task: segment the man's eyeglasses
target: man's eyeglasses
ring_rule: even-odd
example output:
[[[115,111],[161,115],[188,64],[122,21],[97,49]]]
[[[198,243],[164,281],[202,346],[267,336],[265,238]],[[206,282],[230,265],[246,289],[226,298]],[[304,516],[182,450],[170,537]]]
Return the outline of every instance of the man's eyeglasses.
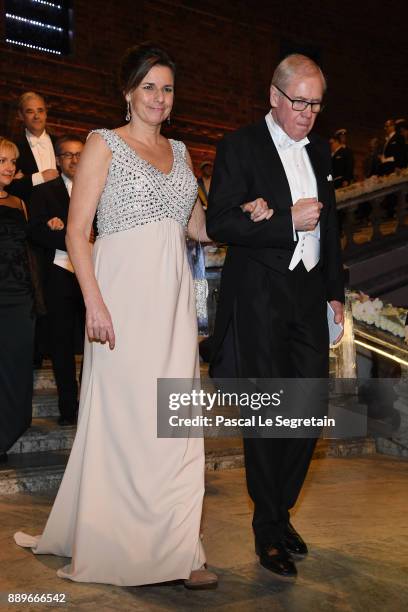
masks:
[[[317,114],[323,110],[324,106],[321,102],[310,102],[305,100],[297,99],[293,99],[289,97],[286,93],[277,86],[273,85],[278,91],[290,101],[292,105],[292,110],[300,112],[306,110],[309,105],[310,105],[312,113]]]
[[[68,152],[61,154],[57,155],[57,157],[61,157],[66,159],[68,160],[72,160],[75,156],[75,158],[79,159],[81,155],[81,152],[71,153],[72,152]]]

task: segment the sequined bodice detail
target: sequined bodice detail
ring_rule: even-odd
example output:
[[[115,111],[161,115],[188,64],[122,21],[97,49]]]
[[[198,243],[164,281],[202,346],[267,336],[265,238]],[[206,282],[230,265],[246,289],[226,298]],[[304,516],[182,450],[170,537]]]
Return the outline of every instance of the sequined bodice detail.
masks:
[[[99,237],[166,219],[173,219],[185,227],[197,196],[197,184],[194,175],[186,161],[186,147],[181,141],[169,140],[173,151],[173,164],[170,174],[165,174],[143,159],[114,131],[106,129],[93,130],[104,138],[112,153],[112,157],[106,183],[100,199],[97,211],[97,221]]]

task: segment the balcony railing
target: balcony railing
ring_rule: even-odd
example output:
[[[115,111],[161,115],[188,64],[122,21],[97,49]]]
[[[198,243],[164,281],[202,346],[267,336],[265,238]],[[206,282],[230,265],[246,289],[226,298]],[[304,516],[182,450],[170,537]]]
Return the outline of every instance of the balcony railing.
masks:
[[[364,181],[336,191],[337,207],[340,222],[343,256],[346,262],[365,254],[369,251],[374,252],[386,249],[403,242],[408,238],[408,209],[407,205],[408,185],[408,171],[404,170],[400,173],[381,178],[373,177]]]

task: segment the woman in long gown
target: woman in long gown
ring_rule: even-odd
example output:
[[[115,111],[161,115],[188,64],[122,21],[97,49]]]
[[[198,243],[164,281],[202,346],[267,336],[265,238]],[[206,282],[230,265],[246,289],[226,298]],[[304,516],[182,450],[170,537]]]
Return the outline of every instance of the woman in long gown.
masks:
[[[185,254],[185,229],[197,196],[197,189],[188,154],[183,143],[168,140],[160,134],[161,123],[169,116],[173,103],[174,65],[166,53],[158,49],[143,46],[130,51],[122,65],[123,88],[128,106],[129,124],[115,130],[99,130],[91,134],[84,150],[75,180],[70,208],[67,247],[85,298],[87,334],[77,433],[65,474],[43,534],[34,538],[21,533],[14,535],[18,544],[32,547],[35,553],[72,557],[71,563],[57,572],[59,576],[76,581],[108,583],[118,585],[137,585],[184,579],[187,586],[211,586],[216,584],[216,576],[204,568],[205,558],[200,538],[200,525],[204,487],[204,456],[202,439],[157,439],[156,399],[158,378],[195,378],[199,377],[194,296],[191,276]],[[98,238],[91,258],[88,240],[96,208],[98,212]],[[196,212],[202,240],[206,238],[200,210]]]
[[[85,298],[87,332],[77,434],[61,486],[42,536],[34,538],[20,532],[14,536],[18,545],[32,547],[35,553],[72,557],[71,564],[58,571],[58,575],[75,581],[108,583],[118,585],[140,585],[182,579],[189,588],[215,587],[218,578],[205,568],[205,557],[200,538],[200,526],[204,488],[204,457],[203,438],[171,439],[157,438],[157,378],[199,378],[196,311],[193,284],[186,256],[185,232],[206,242],[204,213],[197,201],[197,186],[185,144],[160,135],[161,124],[169,117],[173,104],[175,67],[165,51],[145,45],[130,50],[122,64],[122,88],[128,105],[128,124],[115,130],[96,130],[87,140],[74,181],[67,233],[67,247]],[[95,211],[98,215],[98,235],[91,258],[88,240]],[[267,213],[248,207],[254,221],[263,219]]]
[[[31,424],[32,408],[33,377],[32,372],[34,322],[33,289],[29,266],[27,243],[27,224],[25,207],[20,199],[7,193],[6,189],[15,176],[18,149],[14,143],[0,137],[0,463],[7,461],[7,452]]]

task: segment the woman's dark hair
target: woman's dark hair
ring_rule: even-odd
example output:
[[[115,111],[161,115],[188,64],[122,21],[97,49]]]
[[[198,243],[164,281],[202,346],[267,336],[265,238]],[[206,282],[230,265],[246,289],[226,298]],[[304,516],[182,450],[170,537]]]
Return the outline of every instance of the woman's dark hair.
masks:
[[[150,42],[146,42],[139,45],[129,48],[122,59],[119,74],[119,81],[121,90],[126,94],[136,88],[145,77],[152,67],[158,65],[168,67],[172,72],[174,78],[176,71],[176,65],[165,50]]]

